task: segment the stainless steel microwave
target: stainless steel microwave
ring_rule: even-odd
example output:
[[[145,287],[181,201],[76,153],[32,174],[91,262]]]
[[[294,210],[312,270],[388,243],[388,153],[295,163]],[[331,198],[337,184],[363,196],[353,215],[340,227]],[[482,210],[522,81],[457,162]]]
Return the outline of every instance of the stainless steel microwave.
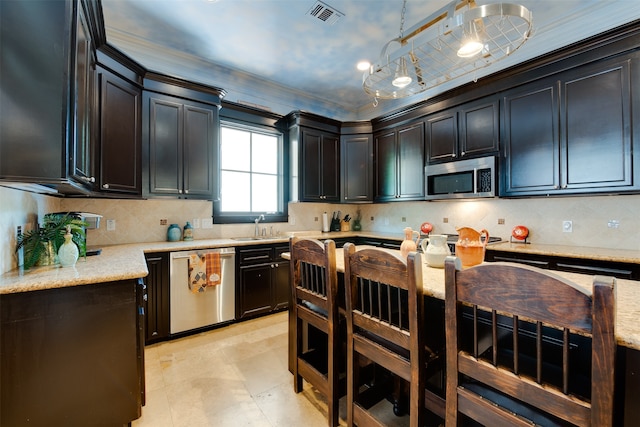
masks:
[[[490,156],[480,158],[457,161],[433,165],[426,165],[425,170],[425,188],[427,200],[454,199],[492,197],[496,196],[496,178],[495,157]]]

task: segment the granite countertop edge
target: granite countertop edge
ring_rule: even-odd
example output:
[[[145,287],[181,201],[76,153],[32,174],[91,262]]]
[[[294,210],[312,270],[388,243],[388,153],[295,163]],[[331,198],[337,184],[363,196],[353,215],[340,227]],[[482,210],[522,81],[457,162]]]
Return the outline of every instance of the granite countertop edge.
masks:
[[[5,294],[99,283],[140,278],[148,275],[145,253],[171,252],[226,247],[236,247],[282,243],[286,243],[293,235],[320,239],[358,237],[368,237],[403,241],[402,233],[367,232],[337,232],[299,231],[257,240],[237,240],[233,238],[221,238],[171,242],[166,241],[133,243],[103,246],[101,255],[80,258],[74,267],[47,266],[43,267],[35,267],[29,270],[16,269],[0,275],[0,294]],[[495,250],[592,259],[640,264],[640,251],[556,245],[530,244],[517,244],[504,241],[488,245],[487,250]]]

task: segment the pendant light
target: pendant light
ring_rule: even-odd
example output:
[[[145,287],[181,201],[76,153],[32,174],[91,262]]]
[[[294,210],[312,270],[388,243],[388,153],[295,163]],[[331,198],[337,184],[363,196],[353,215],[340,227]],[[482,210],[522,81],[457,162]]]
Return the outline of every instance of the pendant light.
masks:
[[[406,0],[403,0],[399,37],[390,40],[382,47],[379,63],[371,66],[363,75],[363,90],[373,96],[375,106],[378,99],[390,99],[401,98],[417,94],[494,63],[513,53],[529,39],[533,31],[532,14],[525,6],[508,3],[495,3],[477,6],[474,0],[455,0],[407,30],[404,35],[404,25],[406,10]],[[393,50],[389,49],[392,44],[399,46]]]

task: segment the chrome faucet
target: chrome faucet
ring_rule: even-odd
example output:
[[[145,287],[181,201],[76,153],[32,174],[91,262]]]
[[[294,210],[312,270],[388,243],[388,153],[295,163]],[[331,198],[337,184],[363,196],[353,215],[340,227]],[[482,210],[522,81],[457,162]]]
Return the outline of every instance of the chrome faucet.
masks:
[[[258,225],[260,221],[265,219],[264,214],[259,215],[254,221],[255,225],[255,237],[259,237],[260,235],[259,227]]]

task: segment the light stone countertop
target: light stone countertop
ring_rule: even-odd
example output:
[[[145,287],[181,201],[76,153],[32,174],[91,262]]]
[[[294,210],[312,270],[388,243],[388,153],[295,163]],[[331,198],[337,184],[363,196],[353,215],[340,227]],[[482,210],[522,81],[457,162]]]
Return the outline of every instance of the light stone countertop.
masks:
[[[395,233],[349,232],[336,232],[324,233],[317,231],[290,233],[277,237],[254,241],[240,241],[230,238],[172,242],[162,242],[127,244],[103,247],[101,255],[78,259],[76,266],[64,268],[59,266],[36,267],[26,271],[15,269],[0,276],[0,294],[4,294],[91,284],[145,277],[148,273],[144,253],[165,252],[223,247],[234,247],[287,242],[292,235],[311,237],[319,239],[350,237],[354,236],[402,240],[402,236]],[[617,334],[619,344],[640,350],[640,282],[621,279],[617,279]],[[634,251],[537,244],[514,244],[505,242],[489,245],[488,249],[505,250],[551,255],[634,263],[640,263],[640,251]],[[442,299],[444,298],[444,271],[423,265],[424,290],[426,294]],[[590,291],[593,276],[581,274],[554,271],[555,274],[573,281]],[[343,269],[342,249],[337,260],[338,269]]]
[[[616,279],[615,291],[616,295],[616,336],[618,344],[627,347],[640,350],[640,326],[638,322],[640,318],[640,282],[626,279]],[[445,296],[444,269],[430,267],[422,261],[423,291],[425,295],[444,300]],[[548,272],[573,282],[590,295],[594,276],[590,275],[557,271],[545,270]],[[336,248],[336,267],[339,272],[344,272],[344,254],[342,248]],[[291,254],[285,253],[282,257],[289,258]],[[358,246],[357,249],[365,248],[369,246]],[[390,249],[385,249],[389,251],[398,252]]]
[[[601,248],[593,247],[544,244],[531,243],[531,244],[505,242],[493,243],[487,246],[487,250],[491,250],[530,254],[535,254],[549,256],[559,256],[594,260],[620,262],[635,264],[640,264],[640,244],[638,250],[618,249]]]

